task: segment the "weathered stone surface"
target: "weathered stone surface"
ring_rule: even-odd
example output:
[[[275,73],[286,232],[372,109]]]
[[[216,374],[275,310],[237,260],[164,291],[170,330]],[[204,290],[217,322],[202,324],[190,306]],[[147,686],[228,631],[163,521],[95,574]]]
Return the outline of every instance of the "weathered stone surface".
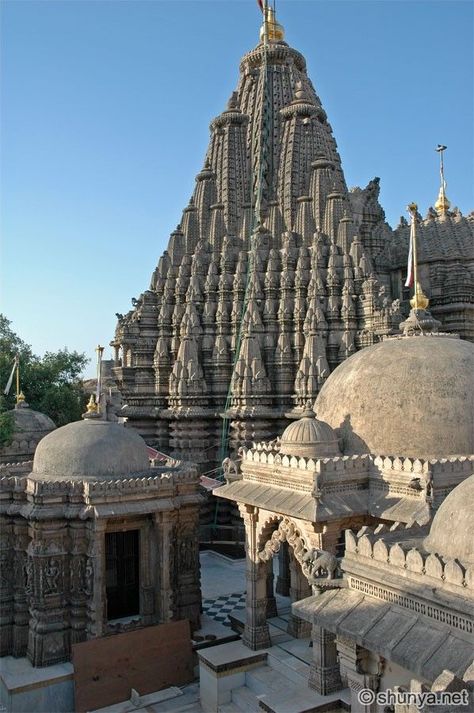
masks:
[[[417,458],[437,458],[473,454],[474,447],[474,346],[469,342],[440,335],[428,335],[387,340],[357,353],[338,367],[330,376],[317,398],[316,409],[319,416],[337,430],[342,439],[344,453],[366,453],[407,456]]]

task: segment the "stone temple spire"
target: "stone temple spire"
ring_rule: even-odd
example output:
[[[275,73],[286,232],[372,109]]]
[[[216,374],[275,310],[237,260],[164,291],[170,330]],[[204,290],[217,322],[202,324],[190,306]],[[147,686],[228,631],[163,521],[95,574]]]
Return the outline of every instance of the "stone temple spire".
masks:
[[[348,191],[332,129],[320,99],[308,75],[304,56],[285,42],[283,29],[269,8],[267,19],[268,36],[241,59],[238,84],[223,112],[211,122],[209,145],[192,195],[152,277],[150,288],[134,301],[132,311],[120,317],[114,342],[118,362],[115,373],[125,402],[124,414],[151,444],[178,457],[191,458],[210,470],[219,456],[223,416],[230,421],[232,449],[253,437],[274,437],[283,430],[289,415],[298,416],[308,398],[314,399],[332,369],[357,348],[373,343],[392,330],[390,270],[383,258],[389,229],[378,201],[378,182],[373,180],[365,190]],[[261,196],[260,214],[256,216],[256,188]]]

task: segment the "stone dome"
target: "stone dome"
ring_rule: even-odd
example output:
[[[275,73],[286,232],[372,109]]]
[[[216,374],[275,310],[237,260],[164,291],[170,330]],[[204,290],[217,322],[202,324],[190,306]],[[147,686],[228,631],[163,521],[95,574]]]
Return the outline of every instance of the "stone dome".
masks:
[[[73,478],[94,480],[101,479],[111,479],[141,475],[150,469],[145,441],[133,430],[113,422],[90,418],[64,425],[41,440],[36,450],[33,465],[33,475],[49,478],[69,479]]]
[[[440,506],[434,517],[428,537],[424,541],[425,548],[432,553],[437,553],[446,558],[456,558],[462,563],[474,564],[474,510],[472,506],[474,499],[474,475],[471,475],[452,490]]]
[[[45,414],[30,408],[28,403],[24,401],[19,401],[14,408],[7,413],[12,415],[14,424],[11,442],[0,450],[0,462],[13,462],[31,460],[38,444],[40,440],[52,431],[56,429],[55,423]]]
[[[316,458],[334,457],[340,454],[337,435],[331,427],[325,422],[317,418],[313,410],[307,408],[303,413],[300,419],[290,424],[283,433],[281,438],[280,453],[284,455],[293,455],[301,457]]]
[[[369,453],[424,458],[439,458],[451,455],[466,455],[474,453],[474,344],[441,334],[388,339],[358,352],[339,365],[326,381],[316,401],[317,414],[340,433],[344,454]]]
[[[51,418],[41,412],[31,409],[28,403],[20,401],[10,413],[13,415],[14,423],[14,431],[15,435],[23,433],[35,433],[39,432],[44,433],[49,432],[56,429],[56,425]]]

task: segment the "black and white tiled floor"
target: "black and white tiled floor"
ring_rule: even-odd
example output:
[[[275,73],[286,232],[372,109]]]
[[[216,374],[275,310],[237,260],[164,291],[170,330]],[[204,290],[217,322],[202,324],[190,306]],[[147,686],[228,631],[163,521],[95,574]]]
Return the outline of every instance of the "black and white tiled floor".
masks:
[[[229,613],[236,609],[245,609],[245,593],[232,593],[234,594],[220,596],[216,598],[203,600],[203,613],[225,626],[230,627],[230,622],[228,618]]]

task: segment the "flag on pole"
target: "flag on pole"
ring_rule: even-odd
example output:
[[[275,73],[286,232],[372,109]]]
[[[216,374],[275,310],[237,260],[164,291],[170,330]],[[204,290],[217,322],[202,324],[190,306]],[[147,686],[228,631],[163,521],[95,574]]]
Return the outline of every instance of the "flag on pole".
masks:
[[[263,14],[264,9],[263,0],[257,0],[258,6],[259,4],[260,9],[262,12]]]
[[[10,391],[12,385],[15,372],[19,365],[19,354],[16,354],[14,360],[12,370],[11,372],[5,388],[4,391],[4,395],[8,395]]]
[[[408,261],[407,268],[407,278],[405,283],[405,287],[412,287],[414,283],[414,273],[413,256],[414,252],[413,249],[413,245],[415,237],[415,217],[416,216],[412,215],[410,230],[409,247]]]

